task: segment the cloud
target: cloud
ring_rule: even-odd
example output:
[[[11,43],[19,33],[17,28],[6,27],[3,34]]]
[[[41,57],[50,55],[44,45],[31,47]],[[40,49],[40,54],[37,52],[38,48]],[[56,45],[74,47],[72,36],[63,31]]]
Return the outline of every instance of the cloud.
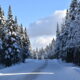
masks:
[[[58,21],[60,25],[62,21],[65,16],[66,12],[66,10],[58,10],[56,11],[51,15],[46,18],[41,19],[29,25],[28,32],[29,30],[29,35],[32,37],[36,37],[46,35],[55,35],[56,31],[56,25]]]
[[[43,48],[41,47],[45,48],[47,44],[48,46],[50,42],[51,44],[51,42],[53,38],[53,36],[41,36],[37,37],[31,38],[31,42],[32,46],[33,49],[38,48]]]
[[[36,21],[37,22],[33,22],[33,23],[29,25],[28,29],[29,33],[28,31],[30,37],[31,43],[33,48],[39,48],[44,47],[50,43],[55,35],[56,35],[56,27],[57,21],[60,25],[61,24],[66,14],[66,10],[58,10],[54,12],[54,13],[47,17]]]
[[[66,15],[66,10],[58,10],[54,12],[53,16],[56,16],[62,20],[62,17],[63,19]]]

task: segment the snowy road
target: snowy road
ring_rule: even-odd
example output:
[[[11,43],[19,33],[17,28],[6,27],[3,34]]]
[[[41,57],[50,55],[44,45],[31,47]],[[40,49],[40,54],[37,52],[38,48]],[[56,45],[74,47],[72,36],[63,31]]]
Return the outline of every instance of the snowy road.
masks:
[[[43,64],[32,72],[32,73],[36,72],[37,73],[41,72],[41,70],[45,69],[48,64],[47,60],[46,62],[45,60],[44,64]],[[27,75],[26,78],[25,76],[23,80],[27,80],[25,79],[29,80],[33,80],[38,79],[36,78],[40,75],[39,74],[35,74],[33,75]],[[42,74],[41,73],[41,75],[42,75]]]
[[[24,64],[19,64],[15,66],[8,68],[0,70],[1,75],[0,76],[0,80],[80,80],[80,68],[76,67],[72,64],[70,64],[64,63],[59,60],[46,60],[48,61],[42,60],[29,60]],[[52,74],[47,74],[49,73],[54,73]],[[3,74],[7,74],[7,76],[5,75]],[[19,73],[18,75],[16,74]]]

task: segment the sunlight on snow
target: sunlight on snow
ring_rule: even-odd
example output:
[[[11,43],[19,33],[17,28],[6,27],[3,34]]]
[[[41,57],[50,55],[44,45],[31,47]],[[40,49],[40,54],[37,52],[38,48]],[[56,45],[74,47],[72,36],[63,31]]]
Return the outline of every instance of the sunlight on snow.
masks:
[[[43,75],[53,75],[55,73],[49,72],[30,72],[28,73],[0,73],[0,76],[8,76],[21,75],[40,75],[38,74]]]

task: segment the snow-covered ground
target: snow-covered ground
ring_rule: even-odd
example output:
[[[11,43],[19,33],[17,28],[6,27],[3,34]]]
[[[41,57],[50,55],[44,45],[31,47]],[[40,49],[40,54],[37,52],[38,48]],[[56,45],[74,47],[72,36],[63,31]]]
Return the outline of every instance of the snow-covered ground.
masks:
[[[0,80],[80,80],[80,68],[72,64],[61,62],[63,61],[58,60],[54,59],[56,60],[33,60],[29,59],[25,61],[27,62],[25,63],[17,64],[17,65],[3,69],[0,70]]]

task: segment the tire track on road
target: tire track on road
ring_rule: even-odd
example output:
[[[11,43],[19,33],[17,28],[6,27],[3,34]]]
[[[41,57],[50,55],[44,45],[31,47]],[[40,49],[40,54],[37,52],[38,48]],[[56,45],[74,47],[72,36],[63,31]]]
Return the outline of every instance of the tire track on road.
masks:
[[[33,75],[28,75],[25,77],[23,77],[25,78],[20,80],[34,80],[41,74],[31,74]],[[41,72],[42,69],[45,69],[48,64],[48,61],[44,61],[46,62],[31,73],[36,72]]]

